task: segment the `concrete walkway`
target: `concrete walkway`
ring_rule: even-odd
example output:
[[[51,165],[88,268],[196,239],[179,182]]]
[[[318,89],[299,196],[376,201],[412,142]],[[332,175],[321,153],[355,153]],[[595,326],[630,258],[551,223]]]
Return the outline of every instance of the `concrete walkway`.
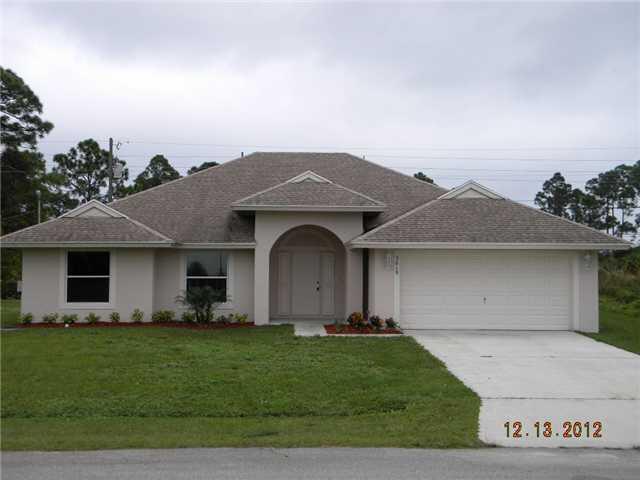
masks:
[[[38,480],[42,479],[87,480],[97,479],[142,480],[259,479],[264,480],[333,479],[365,480],[443,479],[502,479],[517,480],[532,479],[615,480],[636,479],[640,477],[640,451],[598,451],[577,449],[567,450],[532,449],[526,450],[499,449],[459,450],[356,449],[326,448],[322,449],[189,449],[167,450],[133,450],[55,453],[4,453],[2,457],[2,480]]]
[[[450,371],[476,392],[482,399],[480,418],[480,439],[490,444],[524,447],[602,447],[625,448],[640,446],[640,356],[624,351],[573,332],[500,332],[478,331],[412,331],[404,331],[412,335],[417,341],[446,364]],[[535,422],[543,422],[551,421],[552,433],[547,437],[535,428]],[[513,421],[522,422],[521,438],[513,435]],[[594,422],[602,423],[601,438],[593,438]],[[564,437],[564,422],[572,422],[571,437]],[[505,422],[511,422],[511,435],[507,438]],[[586,432],[585,422],[589,422],[590,436]],[[573,430],[574,422],[580,422],[580,426]]]
[[[324,328],[326,321],[320,320],[291,320],[289,321],[272,321],[271,324],[278,325],[289,324],[294,326],[294,334],[297,336],[328,336]]]

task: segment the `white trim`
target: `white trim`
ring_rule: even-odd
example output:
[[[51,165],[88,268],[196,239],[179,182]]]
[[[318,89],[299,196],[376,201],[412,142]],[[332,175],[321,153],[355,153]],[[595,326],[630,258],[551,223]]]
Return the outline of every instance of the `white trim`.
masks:
[[[95,309],[114,309],[116,306],[116,258],[117,254],[114,250],[106,249],[83,249],[60,249],[60,270],[59,293],[59,307],[62,309],[78,310]],[[97,251],[109,252],[109,302],[67,302],[67,274],[68,264],[67,257],[69,251]]]
[[[299,183],[307,180],[311,180],[320,183],[334,183],[326,178],[316,173],[311,170],[308,170],[290,179],[286,183]]]
[[[115,218],[123,218],[127,216],[110,207],[97,200],[93,199],[61,215],[56,218],[74,217],[78,217],[84,212],[93,208],[97,209],[109,216]]]
[[[496,243],[474,242],[363,242],[352,242],[347,245],[351,248],[410,249],[479,249],[498,250],[502,249],[507,250],[526,250],[530,249],[543,250],[624,250],[631,248],[631,244],[611,243],[604,244],[592,243]]]
[[[173,246],[172,244],[164,241],[152,242],[103,242],[99,241],[95,242],[80,242],[66,241],[64,242],[41,242],[43,243],[27,242],[2,243],[2,248],[169,248]]]
[[[217,308],[220,310],[230,310],[234,309],[234,263],[234,254],[225,252],[227,255],[227,284],[226,289],[227,297],[232,300],[222,304]],[[192,251],[187,251],[185,248],[180,254],[180,264],[178,280],[178,290],[180,295],[187,291],[187,264],[186,260],[189,253],[195,253]],[[220,276],[218,277],[213,276],[211,277],[200,277],[203,278],[225,278]],[[208,252],[212,251],[212,249],[204,249],[204,251]],[[183,310],[186,310],[182,307]]]
[[[473,180],[468,180],[468,181],[446,193],[437,198],[442,199],[453,199],[458,197],[464,193],[468,191],[472,190],[488,198],[493,199],[505,199],[505,197],[494,191],[484,186]]]
[[[580,294],[580,254],[575,254],[571,260],[571,283],[572,287],[571,304],[571,322],[570,329],[574,331],[579,330]]]
[[[232,249],[246,249],[253,250],[256,246],[255,242],[240,243],[242,242],[217,243],[203,242],[204,243],[191,242],[189,243],[180,243],[175,245],[174,248],[179,249],[217,249],[221,250]]]
[[[232,209],[236,211],[292,211],[315,212],[381,212],[385,210],[385,206],[381,204],[380,205],[364,206],[351,206],[319,205],[233,205]]]
[[[400,258],[397,252],[393,251],[394,261],[394,315],[394,319],[399,325],[400,323],[400,284]]]

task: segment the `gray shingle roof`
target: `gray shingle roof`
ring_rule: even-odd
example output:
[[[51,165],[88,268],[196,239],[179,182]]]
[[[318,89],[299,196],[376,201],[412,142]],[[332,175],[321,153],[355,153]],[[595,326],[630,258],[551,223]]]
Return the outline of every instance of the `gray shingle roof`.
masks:
[[[332,182],[321,182],[310,180],[296,182],[286,182],[233,203],[234,207],[248,208],[253,207],[330,207],[334,208],[343,207],[358,209],[374,209],[378,211],[384,210],[384,204],[371,198]]]
[[[443,194],[446,190],[345,153],[264,153],[258,152],[113,202],[109,206],[179,242],[233,242],[246,243],[254,241],[252,217],[232,210],[232,203],[284,182],[295,176],[310,170],[334,182],[383,202],[386,206],[384,212],[365,218],[367,228],[372,228]]]
[[[61,217],[3,236],[1,240],[3,246],[9,247],[13,244],[36,243],[75,242],[81,243],[92,242],[108,243],[129,242],[155,242],[172,243],[168,239],[156,234],[143,226],[125,217],[114,218],[100,217]]]
[[[364,245],[368,243],[483,243],[582,244],[613,244],[628,245],[628,243],[592,229],[531,208],[509,200],[500,199],[459,198],[434,200],[389,223],[367,233],[353,240],[353,244]]]

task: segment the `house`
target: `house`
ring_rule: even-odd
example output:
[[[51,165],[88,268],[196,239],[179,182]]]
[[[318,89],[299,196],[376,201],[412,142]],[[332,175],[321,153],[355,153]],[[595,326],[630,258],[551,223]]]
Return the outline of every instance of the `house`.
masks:
[[[397,319],[404,328],[433,329],[598,330],[598,250],[628,249],[630,244],[592,229],[516,203],[472,181],[450,191],[345,153],[254,153],[110,203],[91,201],[60,217],[2,237],[2,246],[23,249],[23,312],[32,312],[37,320],[48,312],[77,313],[82,317],[92,310],[104,317],[115,310],[126,320],[135,308],[143,310],[148,321],[151,312],[163,309],[181,310],[174,297],[188,289],[209,284],[228,293],[222,310],[248,314],[258,324],[291,319],[344,319],[351,311],[364,311]]]

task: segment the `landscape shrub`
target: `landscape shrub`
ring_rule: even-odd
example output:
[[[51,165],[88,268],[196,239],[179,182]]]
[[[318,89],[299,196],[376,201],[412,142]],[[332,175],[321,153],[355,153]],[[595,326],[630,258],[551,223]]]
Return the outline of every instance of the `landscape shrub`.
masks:
[[[120,322],[120,314],[117,312],[111,312],[109,316],[109,318],[112,323],[116,323]]]
[[[369,322],[372,327],[377,331],[378,331],[382,330],[384,323],[382,319],[382,318],[377,315],[374,315],[369,318]]]
[[[398,325],[396,321],[391,317],[385,319],[385,322],[386,328],[393,329],[397,329],[398,327]]]
[[[144,316],[144,312],[137,308],[132,312],[131,316],[131,320],[135,323],[141,323],[143,320]]]
[[[151,318],[152,322],[157,323],[167,323],[175,321],[175,315],[173,311],[169,310],[160,310],[153,313]]]
[[[240,324],[244,324],[247,323],[248,319],[248,314],[235,314],[234,317],[236,322]]]
[[[78,314],[63,314],[61,318],[61,322],[65,324],[75,324],[79,319]]]
[[[43,322],[45,323],[52,324],[57,322],[59,317],[59,313],[48,313],[50,314],[45,314],[42,318]]]
[[[30,324],[33,322],[34,317],[32,313],[26,313],[20,316],[20,323],[25,325]]]
[[[99,316],[92,312],[91,312],[85,317],[85,321],[89,324],[94,324],[96,323],[100,320],[100,316]]]
[[[366,320],[361,312],[352,312],[347,319],[348,324],[352,327],[358,329],[362,329],[366,328],[367,324]]]
[[[175,298],[177,302],[185,306],[193,312],[198,323],[208,323],[213,321],[215,311],[220,305],[228,300],[225,290],[216,290],[208,286],[190,289]]]
[[[187,323],[194,323],[195,321],[195,316],[193,312],[189,311],[186,311],[182,313],[181,317],[181,321]]]

